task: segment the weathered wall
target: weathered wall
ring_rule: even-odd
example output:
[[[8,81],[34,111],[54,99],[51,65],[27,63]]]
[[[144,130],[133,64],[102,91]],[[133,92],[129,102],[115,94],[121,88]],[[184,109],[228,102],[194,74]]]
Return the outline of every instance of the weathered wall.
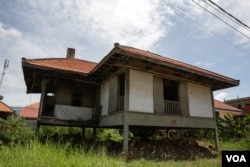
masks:
[[[71,105],[72,103],[72,90],[73,92],[72,87],[73,85],[66,81],[64,82],[62,82],[58,83],[57,87],[56,88],[56,96],[55,103],[58,104]]]
[[[62,120],[71,120],[84,121],[92,119],[92,108],[80,107],[71,106],[65,105],[56,105],[55,108],[55,118]]]
[[[132,111],[146,112],[153,113],[154,109],[153,108],[153,74],[151,74],[139,71],[133,70],[131,69],[129,73],[129,110]]]
[[[228,114],[232,116],[239,115],[240,115],[240,112],[231,111],[220,109],[214,109],[216,110],[214,111],[219,113],[219,117],[224,118],[225,115]]]
[[[100,104],[102,108],[101,114],[102,116],[104,115],[108,115],[108,109],[109,105],[108,107],[109,101],[109,94],[110,84],[110,80],[106,81],[101,84],[101,91]]]
[[[77,94],[81,96],[81,106],[86,107],[92,108],[95,107],[96,96],[98,87],[97,85],[85,83],[63,80],[61,80],[61,81],[57,83],[56,88],[55,103],[57,104],[68,105],[72,105],[73,98],[74,94]]]
[[[187,84],[188,92],[189,110],[190,116],[199,117],[213,118],[213,111],[211,95],[211,91],[210,87],[205,86],[197,84],[191,83],[189,83]]]

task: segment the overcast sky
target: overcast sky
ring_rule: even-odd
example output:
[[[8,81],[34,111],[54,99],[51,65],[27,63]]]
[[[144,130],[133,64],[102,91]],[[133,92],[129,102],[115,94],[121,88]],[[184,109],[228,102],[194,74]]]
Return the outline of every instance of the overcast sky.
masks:
[[[249,85],[250,87],[250,71],[249,67],[250,59],[250,31],[236,23],[231,19],[206,3],[208,1],[194,0],[198,5],[190,0],[95,0],[20,0],[0,0],[0,71],[2,75],[5,58],[9,60],[9,67],[6,71],[0,91],[0,95],[4,96],[3,102],[11,106],[25,106],[40,100],[40,95],[34,94],[26,94],[26,89],[21,66],[21,57],[32,58],[65,57],[67,48],[72,47],[76,49],[76,58],[98,62],[112,49],[115,42],[126,45],[146,50],[193,65],[239,80],[240,80],[240,86],[214,92],[214,97],[219,100],[250,96]],[[238,1],[232,0],[213,0],[219,5],[232,14],[244,23],[250,26],[250,0],[244,0]],[[199,6],[199,4],[211,12],[206,11]],[[212,13],[222,20],[218,20]]]

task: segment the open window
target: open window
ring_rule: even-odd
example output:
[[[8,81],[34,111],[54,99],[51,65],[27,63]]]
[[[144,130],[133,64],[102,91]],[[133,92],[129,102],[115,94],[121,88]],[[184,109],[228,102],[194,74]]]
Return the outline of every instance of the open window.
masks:
[[[178,101],[178,93],[179,95],[178,91],[179,83],[176,81],[171,80],[167,79],[163,79],[163,86],[164,96],[164,100],[177,101]]]
[[[74,95],[73,93],[72,102],[72,106],[81,107],[82,105],[82,95],[77,93],[75,93]]]
[[[118,111],[122,111],[124,110],[124,106],[125,92],[125,73],[123,73],[119,75],[118,78]]]
[[[44,100],[44,109],[42,113],[42,115],[47,116],[53,116],[54,114],[54,109],[55,97],[55,93],[51,91],[47,91],[49,92],[46,92]]]
[[[167,79],[163,79],[163,90],[165,105],[165,112],[168,114],[170,114],[179,115],[180,113],[179,94],[179,82],[177,81]]]

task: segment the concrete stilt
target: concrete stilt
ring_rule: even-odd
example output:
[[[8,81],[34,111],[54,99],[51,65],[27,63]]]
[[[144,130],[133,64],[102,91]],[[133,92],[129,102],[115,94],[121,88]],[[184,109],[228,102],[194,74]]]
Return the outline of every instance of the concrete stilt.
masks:
[[[96,127],[93,128],[92,136],[94,143],[96,140]]]
[[[85,127],[82,127],[82,135],[85,140]]]
[[[219,142],[218,137],[217,128],[215,128],[214,131],[215,143],[215,147],[218,152],[219,149]]]
[[[128,137],[129,133],[129,126],[126,124],[124,124],[123,129],[123,151],[125,154],[126,157],[128,154],[128,141],[129,135]]]
[[[35,128],[35,133],[36,137],[39,137],[40,127],[40,125],[37,121],[36,130]]]

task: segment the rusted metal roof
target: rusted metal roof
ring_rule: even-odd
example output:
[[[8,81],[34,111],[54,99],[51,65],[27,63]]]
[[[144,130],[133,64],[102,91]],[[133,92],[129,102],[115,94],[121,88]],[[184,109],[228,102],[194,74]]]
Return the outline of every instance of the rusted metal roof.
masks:
[[[38,117],[39,107],[40,103],[38,101],[37,103],[31,104],[26,106],[22,108],[20,115],[21,116],[27,119],[37,119]]]
[[[6,104],[4,102],[0,101],[0,112],[10,113],[14,113],[14,110]]]

